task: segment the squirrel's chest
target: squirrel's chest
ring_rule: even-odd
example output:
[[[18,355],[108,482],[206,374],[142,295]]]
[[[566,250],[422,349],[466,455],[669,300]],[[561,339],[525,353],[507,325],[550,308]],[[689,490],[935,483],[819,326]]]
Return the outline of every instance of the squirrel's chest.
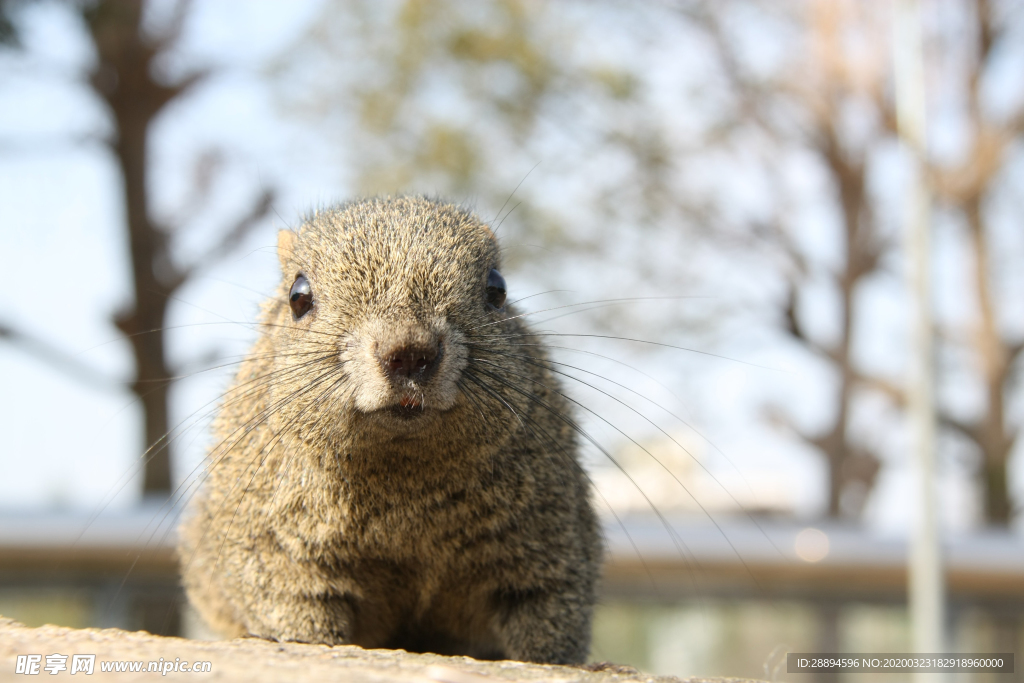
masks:
[[[511,525],[514,511],[501,503],[490,492],[476,488],[469,490],[457,488],[396,497],[385,495],[364,499],[357,497],[349,500],[343,525],[344,551],[358,556],[385,557],[401,560],[407,559],[434,565],[455,565],[475,548]]]
[[[416,565],[427,571],[430,567],[442,572],[474,561],[474,556],[499,541],[507,542],[510,531],[514,529],[520,506],[506,496],[507,486],[495,487],[493,483],[476,480],[433,486],[402,486],[397,482],[379,482],[374,486],[348,486],[344,481],[328,490],[311,490],[308,486],[295,489],[287,511],[269,516],[277,544],[297,561],[310,561],[328,566],[350,566],[368,561]]]

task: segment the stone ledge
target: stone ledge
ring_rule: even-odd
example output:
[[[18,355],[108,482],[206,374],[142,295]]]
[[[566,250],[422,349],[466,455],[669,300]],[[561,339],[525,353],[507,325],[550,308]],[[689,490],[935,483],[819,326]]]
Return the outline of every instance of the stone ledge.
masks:
[[[270,681],[343,681],[347,683],[375,683],[389,681],[416,683],[485,683],[489,681],[570,683],[602,683],[640,681],[655,683],[692,683],[741,681],[737,679],[678,678],[610,671],[592,672],[572,667],[540,665],[509,661],[487,662],[470,658],[408,653],[400,650],[368,650],[353,646],[330,646],[272,642],[255,639],[240,639],[213,642],[154,636],[144,632],[129,632],[116,629],[74,629],[52,626],[30,628],[12,620],[0,618],[0,681],[27,681],[35,678],[15,674],[16,655],[38,654],[43,656],[42,665],[46,664],[45,655],[96,654],[95,674],[84,680],[149,681],[161,680],[240,681],[255,683]],[[100,661],[155,661],[160,660],[212,661],[212,671],[208,673],[171,672],[164,676],[151,672],[101,673]],[[69,656],[66,669],[55,676],[69,676],[71,660]],[[41,669],[42,680],[58,680]]]

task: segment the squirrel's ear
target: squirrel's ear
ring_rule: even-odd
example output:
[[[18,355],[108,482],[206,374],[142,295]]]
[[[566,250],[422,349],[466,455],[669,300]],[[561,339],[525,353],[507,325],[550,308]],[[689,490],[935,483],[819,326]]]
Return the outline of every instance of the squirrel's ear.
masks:
[[[290,230],[285,229],[278,232],[277,245],[277,252],[283,273],[289,270],[288,265],[291,261],[297,239],[296,233]]]

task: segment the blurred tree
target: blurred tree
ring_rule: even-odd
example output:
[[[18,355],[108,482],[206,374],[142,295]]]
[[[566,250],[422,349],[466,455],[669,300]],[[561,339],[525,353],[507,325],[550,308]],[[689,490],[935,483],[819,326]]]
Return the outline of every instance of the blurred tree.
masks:
[[[827,424],[810,431],[798,426],[781,407],[771,409],[772,418],[824,455],[828,474],[827,515],[858,517],[877,479],[881,461],[876,444],[850,429],[857,401],[867,392],[881,392],[901,403],[903,394],[896,384],[857,363],[853,341],[860,326],[871,325],[871,312],[858,305],[859,288],[878,273],[885,254],[894,247],[893,233],[882,224],[868,180],[874,155],[893,142],[892,107],[885,94],[889,78],[884,26],[876,7],[833,1],[781,5],[755,3],[687,3],[680,9],[685,17],[703,31],[714,53],[727,104],[719,122],[707,132],[708,144],[729,151],[741,163],[751,147],[760,151],[761,173],[770,178],[785,158],[804,153],[824,176],[832,190],[829,200],[840,247],[833,261],[811,248],[785,199],[774,203],[762,214],[730,221],[730,206],[719,207],[710,217],[711,225],[735,244],[746,238],[750,246],[774,260],[787,283],[776,317],[792,341],[832,367],[835,376],[834,399]],[[752,13],[791,41],[790,58],[767,64],[755,57],[749,40],[739,34],[739,27],[754,19]],[[813,289],[830,291],[837,310],[835,329],[811,326],[802,300]],[[779,179],[768,182],[784,198],[788,187]],[[790,192],[789,202],[806,201]]]
[[[703,29],[715,52],[732,107],[723,124],[711,130],[714,144],[740,148],[753,131],[767,149],[767,174],[774,173],[779,159],[796,148],[810,152],[829,176],[842,236],[842,261],[831,267],[812,259],[801,244],[798,228],[784,210],[738,226],[762,248],[779,255],[790,284],[778,316],[791,338],[834,366],[838,379],[835,414],[829,428],[811,433],[793,430],[825,455],[829,472],[828,515],[857,515],[876,478],[881,460],[875,448],[850,430],[851,411],[865,391],[884,395],[898,408],[905,401],[900,381],[868,372],[856,362],[853,338],[872,323],[873,312],[858,303],[858,289],[884,269],[885,258],[898,246],[899,220],[886,219],[886,174],[891,172],[883,157],[896,141],[895,116],[891,94],[890,19],[887,7],[844,0],[811,0],[800,3],[685,3],[681,9],[686,18]],[[1016,393],[1024,331],[1008,317],[1016,309],[1014,289],[996,286],[992,257],[997,235],[995,207],[1015,180],[1010,171],[1019,156],[1024,114],[1019,97],[1011,112],[997,106],[987,86],[1010,61],[1020,67],[1021,54],[1009,47],[1023,28],[1024,12],[1011,4],[974,0],[931,9],[935,61],[944,60],[944,70],[933,74],[932,119],[958,131],[965,143],[956,155],[936,156],[930,172],[938,206],[966,229],[977,321],[951,321],[942,336],[950,347],[943,367],[954,382],[962,382],[964,368],[981,378],[985,404],[963,418],[963,401],[939,401],[942,421],[968,437],[981,454],[979,471],[985,522],[1006,525],[1012,514],[1006,464],[1017,440],[1019,426],[1010,411],[1011,397]],[[838,336],[826,342],[810,331],[801,302],[802,292],[823,278],[836,293],[841,314]],[[750,58],[756,49],[741,33],[751,14],[793,38],[792,59],[768,65]],[[949,394],[963,394],[964,386],[951,387]]]
[[[88,79],[92,89],[107,105],[115,132],[106,142],[121,171],[126,230],[133,282],[133,301],[113,316],[113,321],[131,343],[137,373],[127,388],[136,395],[143,409],[145,442],[149,449],[145,463],[143,489],[146,495],[167,496],[171,490],[170,423],[168,413],[168,394],[175,372],[170,368],[165,350],[165,325],[168,306],[175,293],[197,273],[227,255],[269,213],[274,195],[266,189],[205,254],[191,263],[179,263],[172,257],[172,240],[187,221],[172,224],[156,220],[150,207],[152,190],[146,177],[152,165],[149,137],[155,121],[170,103],[181,100],[206,74],[200,71],[182,78],[170,78],[160,68],[160,57],[178,40],[191,3],[186,0],[175,2],[164,25],[155,28],[145,23],[144,3],[140,0],[103,0],[67,4],[68,9],[81,15],[95,48],[96,60]],[[34,338],[30,331],[0,325],[0,337],[18,344],[80,378],[112,382],[74,358]],[[18,47],[18,14],[29,3],[6,0],[0,4],[0,36],[10,46]],[[205,201],[210,182],[209,168],[196,174],[196,208]],[[207,167],[215,155],[210,151],[203,156]]]
[[[637,96],[635,66],[585,53],[587,21],[565,14],[565,6],[521,0],[486,0],[475,4],[448,0],[353,1],[329,3],[313,29],[276,68],[283,97],[294,114],[329,125],[360,192],[402,192],[420,188],[515,211],[518,238],[571,246],[578,252],[597,252],[604,248],[601,230],[615,220],[632,224],[645,219],[643,203],[622,196],[669,191],[655,165],[667,165],[656,127],[637,126],[644,103]],[[568,167],[577,172],[580,195],[572,205],[544,194],[550,179],[564,177]],[[619,12],[628,22],[636,11],[603,7],[607,19]],[[572,229],[582,212],[591,220],[588,232]],[[640,139],[646,137],[645,159],[639,159]],[[578,176],[590,160],[590,176]]]
[[[1024,98],[1017,97],[1006,106],[991,85],[1005,68],[1023,69],[1019,47],[1024,30],[1024,11],[1018,4],[971,0],[949,15],[959,25],[941,34],[943,51],[960,65],[955,82],[941,85],[957,99],[958,122],[963,128],[965,143],[956,155],[934,162],[931,181],[940,206],[951,212],[967,233],[976,317],[958,330],[946,330],[942,337],[953,350],[965,350],[981,383],[984,400],[980,407],[967,416],[947,405],[942,419],[972,441],[980,453],[980,474],[985,520],[994,525],[1007,525],[1015,512],[1008,481],[1007,463],[1018,441],[1020,426],[1019,412],[1013,409],[1013,398],[1019,401],[1024,329],[1013,317],[1019,314],[1020,284],[1012,275],[1020,270],[1020,253],[1007,252],[1001,231],[1019,232],[1021,205],[1009,207],[1016,216],[1008,220],[996,212],[1007,195],[1020,194],[1020,172],[1013,173],[1014,164],[1020,164],[1024,139]]]

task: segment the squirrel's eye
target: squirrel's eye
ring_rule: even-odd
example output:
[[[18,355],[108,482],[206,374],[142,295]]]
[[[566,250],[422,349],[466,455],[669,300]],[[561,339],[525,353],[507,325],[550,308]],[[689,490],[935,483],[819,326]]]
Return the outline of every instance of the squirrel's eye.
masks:
[[[297,319],[302,317],[312,308],[313,302],[313,297],[310,285],[306,277],[300,274],[296,278],[291,288],[289,296],[289,303],[294,315]]]
[[[506,298],[506,284],[504,279],[496,269],[491,269],[488,274],[486,292],[486,298],[488,306],[494,310],[499,310],[503,308]]]

